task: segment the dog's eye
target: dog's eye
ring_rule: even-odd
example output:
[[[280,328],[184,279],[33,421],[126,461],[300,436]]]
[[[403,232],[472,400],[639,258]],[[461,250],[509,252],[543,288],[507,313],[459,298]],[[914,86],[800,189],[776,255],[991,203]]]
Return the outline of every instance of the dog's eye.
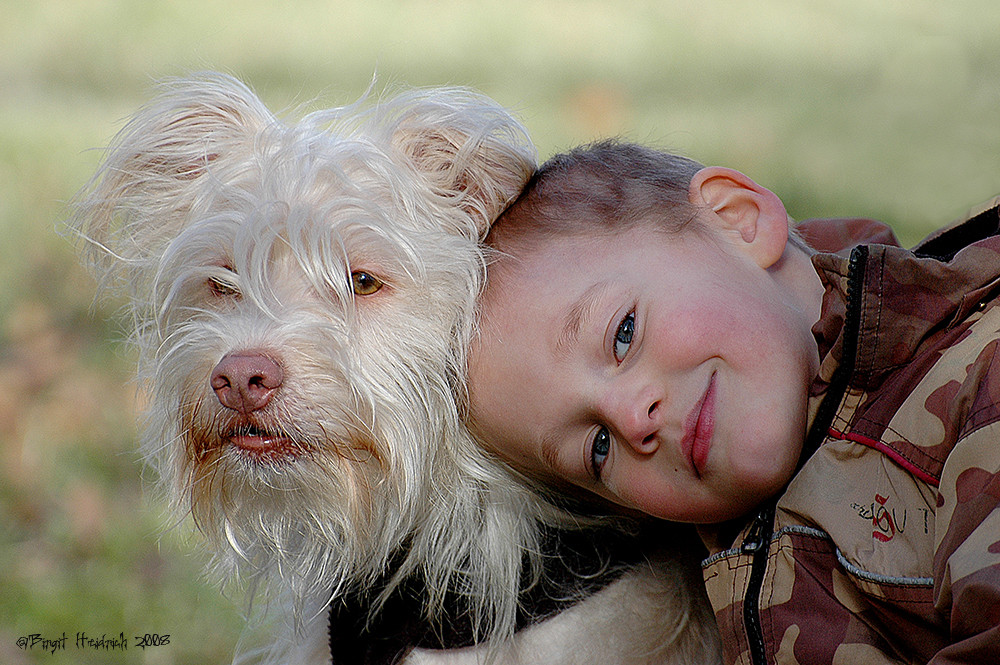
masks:
[[[382,288],[383,282],[369,273],[362,271],[356,271],[351,273],[351,280],[353,292],[357,295],[364,296],[372,295]]]
[[[222,298],[233,298],[241,295],[237,287],[231,283],[215,277],[210,277],[207,281],[207,285],[214,296]]]

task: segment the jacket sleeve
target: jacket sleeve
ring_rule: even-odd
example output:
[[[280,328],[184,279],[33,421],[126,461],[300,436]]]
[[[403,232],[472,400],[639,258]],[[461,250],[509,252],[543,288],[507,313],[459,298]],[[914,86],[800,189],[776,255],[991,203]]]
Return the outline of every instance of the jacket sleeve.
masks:
[[[988,389],[992,396],[990,403],[970,411],[970,419],[964,427],[975,430],[963,438],[948,457],[940,483],[936,521],[937,540],[934,569],[936,607],[950,622],[951,643],[933,657],[931,665],[949,665],[955,663],[1000,663],[1000,420],[996,402],[1000,394]]]

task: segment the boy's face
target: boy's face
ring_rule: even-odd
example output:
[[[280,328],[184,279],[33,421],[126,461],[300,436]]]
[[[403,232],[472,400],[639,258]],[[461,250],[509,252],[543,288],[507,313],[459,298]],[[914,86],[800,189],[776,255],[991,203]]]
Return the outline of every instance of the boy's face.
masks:
[[[810,330],[817,310],[786,290],[778,266],[763,267],[728,234],[710,228],[668,236],[644,225],[613,236],[561,238],[506,261],[493,272],[484,298],[481,336],[473,348],[470,375],[473,425],[479,435],[517,468],[549,482],[578,486],[618,504],[669,520],[709,524],[738,516],[779,490],[793,474],[807,427],[807,392],[818,365],[816,344]]]

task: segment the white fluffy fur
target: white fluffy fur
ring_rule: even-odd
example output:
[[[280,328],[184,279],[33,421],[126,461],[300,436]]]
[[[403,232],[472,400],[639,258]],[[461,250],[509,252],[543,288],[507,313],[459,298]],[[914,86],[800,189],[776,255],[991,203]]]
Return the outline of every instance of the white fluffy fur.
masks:
[[[219,574],[291,598],[300,630],[322,635],[324,602],[339,589],[367,583],[381,574],[400,546],[410,546],[399,575],[422,574],[430,591],[425,610],[434,617],[447,590],[466,597],[483,637],[512,635],[522,561],[538,550],[538,524],[561,520],[559,512],[515,481],[474,444],[460,422],[465,354],[485,267],[480,240],[494,217],[515,196],[535,165],[533,149],[523,128],[488,98],[460,89],[415,90],[373,103],[315,112],[292,124],[277,119],[247,87],[226,75],[207,74],[164,84],[158,97],[125,127],[82,197],[73,221],[107,289],[127,295],[139,354],[139,378],[149,398],[143,421],[143,448],[173,498],[179,517],[191,514],[210,542]],[[235,416],[216,399],[208,382],[213,368],[228,352],[260,351],[283,369],[284,384],[253,423],[293,440],[297,455],[255,459],[225,442]],[[371,296],[352,293],[351,272],[364,269],[386,285]],[[307,661],[323,650],[289,637]],[[283,663],[292,658],[279,647],[272,657]]]

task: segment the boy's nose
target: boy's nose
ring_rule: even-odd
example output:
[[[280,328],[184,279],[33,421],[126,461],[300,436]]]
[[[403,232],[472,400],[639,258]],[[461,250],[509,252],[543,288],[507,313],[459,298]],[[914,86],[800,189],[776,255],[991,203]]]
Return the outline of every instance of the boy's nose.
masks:
[[[646,455],[651,454],[656,451],[659,445],[658,433],[661,427],[661,400],[648,396],[632,400],[622,400],[613,407],[615,413],[611,416],[612,425],[620,438],[638,453]]]

